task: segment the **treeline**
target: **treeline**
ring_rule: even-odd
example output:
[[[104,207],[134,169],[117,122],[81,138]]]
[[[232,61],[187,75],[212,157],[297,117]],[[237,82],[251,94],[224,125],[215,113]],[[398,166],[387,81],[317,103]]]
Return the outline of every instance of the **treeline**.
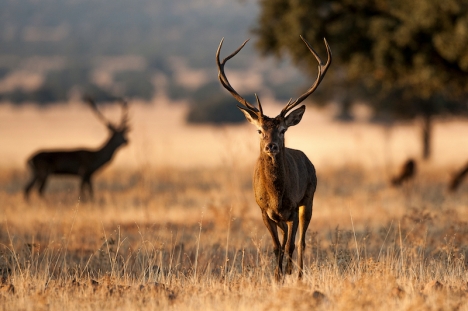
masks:
[[[87,94],[99,101],[112,101],[117,96],[150,100],[156,92],[163,91],[172,99],[190,99],[196,106],[200,105],[206,108],[204,114],[214,109],[215,118],[194,112],[188,117],[190,122],[237,122],[230,112],[219,107],[228,107],[230,99],[213,82],[216,78],[214,54],[220,39],[226,35],[235,44],[245,39],[258,11],[255,1],[238,2],[209,0],[194,0],[181,5],[171,0],[140,0],[136,1],[116,0],[83,0],[79,1],[65,0],[40,0],[36,1],[0,1],[0,83],[16,72],[24,71],[42,75],[42,83],[32,88],[19,85],[15,87],[0,87],[0,102],[11,102],[16,104],[31,103],[46,105],[66,102],[76,94]],[[177,81],[171,61],[175,58],[183,59],[188,67],[205,70],[213,73],[213,78],[198,88],[188,88]],[[110,80],[107,84],[98,83],[93,77],[102,59],[129,55],[142,58],[144,65],[137,68],[118,68],[109,70]],[[61,57],[61,64],[42,66],[40,61]],[[166,83],[160,87],[154,81],[157,75],[165,76]],[[254,52],[252,47],[247,53]],[[34,58],[40,58],[35,64]],[[157,87],[166,89],[158,91]]]

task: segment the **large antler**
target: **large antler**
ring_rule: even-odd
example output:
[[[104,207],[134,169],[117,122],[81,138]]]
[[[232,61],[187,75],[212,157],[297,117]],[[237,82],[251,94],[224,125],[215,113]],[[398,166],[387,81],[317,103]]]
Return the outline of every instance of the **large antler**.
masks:
[[[235,91],[229,82],[225,74],[224,70],[224,66],[226,62],[237,54],[245,45],[249,40],[244,41],[244,43],[236,50],[231,54],[225,58],[221,63],[219,57],[224,39],[223,37],[217,50],[216,57],[217,64],[219,72],[218,73],[218,77],[220,82],[223,86],[225,88],[229,91],[234,98],[246,108],[258,114],[263,115],[261,104],[257,96],[256,96],[259,109],[249,103]]]
[[[324,39],[325,44],[327,51],[328,58],[325,65],[317,53],[305,39],[301,35],[300,37],[304,42],[307,46],[310,51],[315,57],[319,63],[318,68],[318,75],[316,80],[312,86],[303,94],[293,102],[291,98],[288,103],[281,112],[281,115],[284,117],[288,112],[299,104],[315,91],[315,90],[321,82],[327,71],[331,63],[332,59],[332,54],[329,46],[325,38]]]
[[[122,99],[119,100],[120,103],[122,108],[122,116],[120,122],[121,123],[117,126],[114,125],[106,119],[98,109],[95,101],[89,96],[85,96],[84,99],[89,105],[97,117],[110,129],[114,131],[117,130],[121,130],[128,129],[128,104],[126,100]]]
[[[129,129],[127,122],[128,122],[128,102],[124,99],[120,99],[120,101],[122,108],[122,114],[121,121],[119,127],[121,130],[128,129]]]
[[[89,105],[95,114],[107,127],[111,127],[113,128],[112,124],[105,118],[97,108],[96,103],[90,96],[85,96],[84,99]]]

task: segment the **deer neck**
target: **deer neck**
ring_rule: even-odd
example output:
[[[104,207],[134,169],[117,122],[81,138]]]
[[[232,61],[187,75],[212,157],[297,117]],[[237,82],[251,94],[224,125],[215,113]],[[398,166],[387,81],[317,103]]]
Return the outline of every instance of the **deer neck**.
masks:
[[[103,164],[104,163],[111,160],[115,152],[120,146],[120,144],[118,144],[114,141],[112,135],[111,137],[101,148],[96,151],[97,158],[99,162]]]
[[[277,155],[273,158],[266,154],[262,152],[258,160],[259,167],[262,172],[262,181],[265,186],[269,188],[270,195],[279,195],[283,190],[285,186],[284,182],[285,182],[286,171],[285,160],[285,148],[283,147]]]

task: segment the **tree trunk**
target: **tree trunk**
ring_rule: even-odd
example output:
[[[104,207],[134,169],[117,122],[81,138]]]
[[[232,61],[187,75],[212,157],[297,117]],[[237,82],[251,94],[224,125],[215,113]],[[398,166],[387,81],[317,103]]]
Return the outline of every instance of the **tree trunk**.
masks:
[[[351,99],[347,96],[344,96],[346,97],[342,99],[340,103],[340,107],[339,108],[340,110],[335,118],[340,121],[349,122],[354,120],[354,118],[351,111],[352,107],[352,103]]]
[[[422,139],[423,155],[422,153],[423,160],[429,160],[429,159],[431,155],[431,150],[432,128],[432,115],[430,114],[425,114],[424,116],[423,114],[422,135]]]

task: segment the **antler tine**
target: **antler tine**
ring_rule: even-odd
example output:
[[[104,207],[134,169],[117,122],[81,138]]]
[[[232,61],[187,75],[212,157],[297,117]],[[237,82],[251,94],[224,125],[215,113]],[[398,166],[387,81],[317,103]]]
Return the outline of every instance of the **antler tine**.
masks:
[[[92,109],[95,114],[102,122],[106,124],[106,126],[111,126],[110,122],[105,118],[97,108],[96,102],[89,96],[85,96],[83,99],[87,102]]]
[[[227,89],[236,100],[248,109],[253,111],[257,113],[260,112],[257,108],[249,103],[233,89],[226,76],[224,70],[224,66],[227,61],[235,56],[245,45],[249,40],[244,41],[244,43],[236,50],[231,54],[225,58],[221,63],[219,57],[224,39],[223,37],[217,50],[216,57],[217,65],[219,70],[218,75],[219,80],[225,89]],[[259,103],[258,97],[257,100]]]
[[[292,102],[292,98],[288,103],[283,109],[281,113],[282,116],[285,116],[287,112],[288,112],[299,104],[314,92],[323,79],[331,63],[332,59],[332,55],[330,47],[328,43],[324,37],[324,42],[326,47],[327,53],[327,62],[324,64],[322,60],[318,54],[305,39],[301,35],[300,37],[306,45],[311,53],[313,54],[318,62],[318,73],[317,78],[313,85],[303,94],[300,97],[293,101]]]
[[[127,128],[128,116],[128,103],[125,99],[121,98],[120,101],[119,101],[122,107],[122,115],[120,124],[120,128]]]
[[[256,99],[259,109],[260,115],[263,115],[263,111],[260,100],[259,99],[259,98],[255,92],[255,94]]]

